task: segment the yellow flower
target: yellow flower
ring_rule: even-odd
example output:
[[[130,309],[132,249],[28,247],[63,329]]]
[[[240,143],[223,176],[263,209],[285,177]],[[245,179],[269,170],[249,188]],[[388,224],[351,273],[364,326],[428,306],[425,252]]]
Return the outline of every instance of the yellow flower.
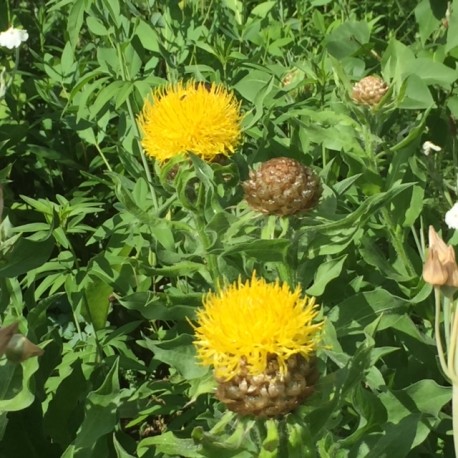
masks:
[[[286,284],[268,283],[263,279],[259,279],[253,274],[251,280],[244,283],[240,280],[220,292],[208,294],[204,300],[204,307],[198,311],[195,343],[201,364],[214,366],[216,378],[228,380],[241,372],[242,368],[252,375],[261,374],[266,370],[269,358],[274,356],[278,362],[280,374],[287,372],[287,360],[293,355],[301,355],[306,358],[314,355],[323,323],[312,323],[318,312],[315,305],[315,298],[302,297],[300,286],[292,292]]]
[[[161,162],[182,154],[190,152],[199,156],[206,160],[211,160],[219,154],[228,155],[233,152],[240,139],[241,133],[240,120],[241,122],[240,106],[233,94],[220,85],[214,83],[210,85],[189,80],[188,84],[178,83],[159,88],[153,91],[150,99],[145,100],[143,109],[138,118],[139,125],[143,133],[142,146],[147,154]]]

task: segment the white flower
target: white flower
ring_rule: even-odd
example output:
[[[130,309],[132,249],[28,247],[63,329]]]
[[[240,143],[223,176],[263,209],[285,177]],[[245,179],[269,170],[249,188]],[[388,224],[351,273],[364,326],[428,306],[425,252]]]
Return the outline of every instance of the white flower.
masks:
[[[455,203],[453,207],[445,214],[445,221],[449,228],[454,229],[458,229],[458,203]]]
[[[0,33],[0,46],[7,47],[5,48],[11,49],[16,48],[20,46],[22,42],[25,42],[28,38],[28,34],[26,30],[19,29],[13,28],[15,27],[11,27],[5,31]]]
[[[441,151],[442,149],[441,147],[429,141],[427,141],[423,143],[422,148],[422,152],[427,156],[429,156],[430,155],[432,151],[437,152]]]

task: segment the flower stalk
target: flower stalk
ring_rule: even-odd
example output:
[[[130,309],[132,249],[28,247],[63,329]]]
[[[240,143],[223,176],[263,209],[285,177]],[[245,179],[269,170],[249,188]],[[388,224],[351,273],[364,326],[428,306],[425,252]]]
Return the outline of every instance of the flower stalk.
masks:
[[[8,360],[13,363],[20,363],[32,357],[43,355],[43,350],[28,339],[24,335],[17,333],[18,329],[18,323],[16,322],[7,326],[0,328],[0,356],[5,355]]]
[[[455,259],[455,253],[453,247],[446,244],[435,231],[431,225],[429,231],[429,249],[423,270],[423,279],[434,287],[435,309],[435,321],[434,325],[436,346],[442,371],[452,385],[452,419],[455,454],[458,456],[458,341],[458,321],[457,304],[453,297],[458,287],[458,266]],[[446,338],[444,344],[442,335]]]
[[[372,172],[382,178],[380,163],[381,153],[377,153],[381,130],[383,126],[385,101],[385,98],[389,91],[389,86],[383,79],[377,76],[367,76],[355,84],[352,89],[350,96],[353,102],[363,108],[362,113],[358,111],[357,115],[362,125],[362,143],[364,146],[368,168]],[[388,237],[395,251],[402,262],[408,276],[412,278],[416,277],[416,271],[405,249],[404,237],[401,228],[393,222],[389,208],[382,208],[381,213]]]
[[[195,224],[197,231],[198,236],[204,250],[204,254],[208,269],[210,275],[214,286],[217,288],[219,284],[219,280],[221,277],[219,273],[218,261],[216,255],[209,252],[211,245],[211,241],[206,231],[205,222],[202,216],[196,211],[193,214]]]

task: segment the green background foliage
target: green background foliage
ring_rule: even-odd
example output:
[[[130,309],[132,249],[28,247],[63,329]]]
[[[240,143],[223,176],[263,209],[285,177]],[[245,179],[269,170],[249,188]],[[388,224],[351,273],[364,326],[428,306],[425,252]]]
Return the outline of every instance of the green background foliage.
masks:
[[[347,0],[251,1],[60,0],[38,1],[4,0],[0,2],[0,30],[12,25],[27,29],[30,39],[21,46],[18,72],[0,104],[0,153],[4,206],[0,234],[0,313],[2,324],[19,321],[20,331],[45,349],[44,356],[16,365],[0,360],[0,455],[20,457],[287,457],[452,457],[450,388],[439,369],[433,335],[433,304],[430,288],[421,278],[427,228],[431,224],[454,244],[458,236],[444,225],[444,214],[457,199],[458,39],[458,0],[451,1],[446,23],[447,1],[351,1]],[[213,398],[214,383],[209,370],[196,364],[191,323],[204,294],[222,283],[250,277],[253,270],[271,282],[277,278],[318,298],[326,324],[319,360],[321,378],[314,396],[293,413],[277,421],[236,418]],[[230,162],[208,164],[196,157],[182,164],[172,179],[173,160],[161,167],[145,157],[139,146],[136,118],[149,91],[163,83],[189,79],[222,83],[235,92],[243,111],[243,142]],[[258,215],[245,204],[241,184],[254,164],[285,155],[314,168],[323,182],[323,196],[317,209],[303,215],[284,218]],[[381,75],[391,88],[376,111],[355,105],[350,98],[352,84],[369,74]],[[0,48],[0,65],[11,71],[15,53]],[[443,151],[427,156],[421,152],[425,140],[439,145]],[[301,76],[284,87],[281,80],[290,70]]]

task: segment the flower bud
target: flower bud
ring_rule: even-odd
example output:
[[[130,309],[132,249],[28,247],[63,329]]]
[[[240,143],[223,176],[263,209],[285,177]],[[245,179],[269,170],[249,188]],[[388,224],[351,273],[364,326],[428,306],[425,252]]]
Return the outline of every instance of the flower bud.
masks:
[[[0,356],[4,354],[9,343],[14,334],[17,332],[18,327],[18,323],[16,322],[17,323],[13,323],[8,326],[1,328],[0,329]]]
[[[7,345],[5,352],[7,359],[11,362],[17,363],[22,362],[31,357],[37,356],[41,356],[43,354],[43,350],[39,347],[31,342],[24,336],[20,334],[14,334],[10,339]]]
[[[426,282],[431,284],[435,286],[439,285],[443,285],[447,282],[448,278],[448,272],[444,265],[439,261],[437,253],[432,249],[430,248],[426,261],[423,268],[423,277]]]
[[[437,233],[431,225],[429,228],[429,249],[423,270],[423,277],[426,282],[434,286],[450,286],[458,289],[458,267],[455,258],[455,252],[453,247],[446,244]]]
[[[368,76],[357,82],[353,87],[351,97],[355,103],[372,107],[376,106],[381,100],[385,94],[388,90],[388,86],[383,79],[377,76]]]
[[[284,216],[290,215],[309,210],[316,206],[321,195],[321,184],[318,175],[310,168],[293,159],[285,157],[278,157],[269,160],[261,165],[259,169],[250,171],[249,179],[242,184],[245,192],[245,199],[252,208],[266,214]]]

